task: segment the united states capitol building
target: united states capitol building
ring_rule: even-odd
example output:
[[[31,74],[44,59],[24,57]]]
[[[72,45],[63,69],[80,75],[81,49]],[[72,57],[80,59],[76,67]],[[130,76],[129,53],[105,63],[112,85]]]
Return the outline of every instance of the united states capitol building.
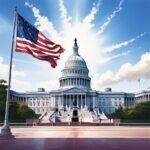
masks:
[[[43,88],[39,88],[38,91],[21,93],[15,91],[11,91],[11,100],[26,104],[36,113],[41,115],[45,121],[59,121],[64,122],[70,119],[72,121],[78,121],[82,119],[83,122],[93,122],[99,118],[104,119],[106,118],[106,115],[112,113],[121,106],[125,108],[134,105],[135,101],[135,93],[116,92],[112,92],[111,88],[106,88],[105,91],[100,91],[92,90],[91,85],[91,79],[89,76],[89,70],[84,59],[80,55],[78,51],[79,47],[78,46],[76,38],[75,40],[73,48],[73,53],[68,59],[65,64],[64,68],[62,70],[62,75],[59,79],[59,87],[57,90],[53,90],[49,92],[45,91]]]

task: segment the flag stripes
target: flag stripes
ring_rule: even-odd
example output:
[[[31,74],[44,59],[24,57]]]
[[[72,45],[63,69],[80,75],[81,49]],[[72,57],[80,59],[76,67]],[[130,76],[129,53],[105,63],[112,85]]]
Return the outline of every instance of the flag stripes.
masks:
[[[60,54],[64,52],[64,48],[60,47],[62,46],[58,44],[56,44],[47,38],[46,38],[44,34],[38,30],[24,19],[23,17],[18,14],[17,34],[16,41],[16,50],[17,52],[21,52],[29,54],[38,59],[50,62],[51,65],[54,69],[57,65],[57,60],[60,59]]]

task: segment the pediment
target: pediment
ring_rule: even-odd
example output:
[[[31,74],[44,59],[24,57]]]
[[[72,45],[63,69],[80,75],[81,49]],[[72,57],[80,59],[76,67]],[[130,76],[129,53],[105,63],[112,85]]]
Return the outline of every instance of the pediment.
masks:
[[[63,93],[86,93],[87,91],[81,88],[79,88],[73,87],[75,88],[71,88],[63,91]]]

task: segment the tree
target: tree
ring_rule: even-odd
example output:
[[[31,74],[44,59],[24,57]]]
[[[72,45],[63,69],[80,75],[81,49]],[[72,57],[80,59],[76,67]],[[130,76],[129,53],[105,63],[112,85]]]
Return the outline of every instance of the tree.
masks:
[[[110,115],[110,118],[119,119],[125,119],[126,117],[127,112],[125,108],[124,110],[122,106],[120,106],[115,112]]]
[[[4,120],[5,108],[6,99],[7,89],[6,81],[1,79],[0,80],[0,121]]]
[[[145,102],[136,104],[133,106],[129,108],[125,109],[124,109],[121,107],[115,111],[115,112],[110,115],[110,118],[116,118],[129,120],[134,121],[134,120],[137,121],[150,121],[150,101]]]
[[[28,118],[38,118],[38,114],[37,116],[34,111],[31,109],[27,107],[29,106],[25,105],[20,105],[19,109],[18,110],[18,114],[20,118],[20,120],[24,121]]]
[[[9,110],[9,121],[12,122],[24,122],[27,120],[25,119],[33,118],[37,118],[40,116],[36,114],[35,113],[35,112],[26,105],[21,104],[17,102],[10,102],[9,105],[10,103]],[[6,97],[7,92],[7,88],[6,81],[0,79],[0,122],[3,122],[5,113]]]
[[[150,102],[148,101],[149,102],[145,102],[137,104],[133,107],[128,110],[128,117],[129,119],[144,120],[150,120]]]

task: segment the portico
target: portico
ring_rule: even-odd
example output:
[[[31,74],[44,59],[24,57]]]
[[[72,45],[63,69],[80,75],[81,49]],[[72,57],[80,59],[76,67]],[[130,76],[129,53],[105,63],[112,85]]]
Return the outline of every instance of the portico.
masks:
[[[86,94],[78,94],[74,93],[76,94],[69,94],[63,95],[59,98],[62,99],[61,102],[61,106],[59,107],[71,108],[76,107],[81,108],[85,108],[87,106],[86,99]]]

